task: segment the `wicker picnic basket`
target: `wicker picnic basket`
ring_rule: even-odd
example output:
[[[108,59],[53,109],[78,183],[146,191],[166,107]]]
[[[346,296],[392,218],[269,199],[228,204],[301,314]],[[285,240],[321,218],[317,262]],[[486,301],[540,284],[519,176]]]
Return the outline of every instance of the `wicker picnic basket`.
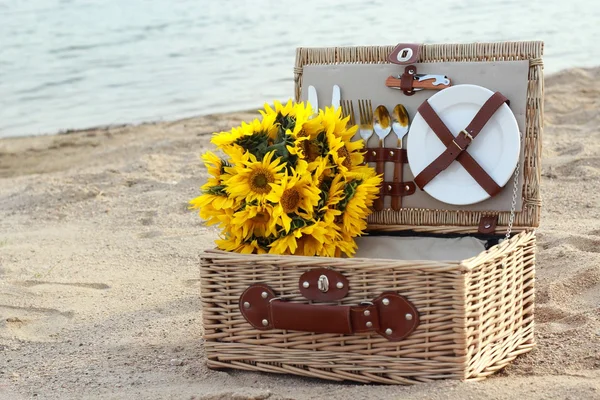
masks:
[[[422,235],[449,236],[481,233],[482,221],[493,220],[492,236],[507,236],[505,240],[474,257],[460,261],[413,261],[363,258],[331,258],[261,255],[244,255],[208,249],[201,258],[201,290],[205,348],[208,366],[212,368],[228,368],[299,375],[340,381],[373,382],[392,384],[408,384],[443,379],[481,380],[506,366],[519,355],[531,350],[534,345],[534,286],[536,237],[534,228],[538,226],[540,215],[540,168],[543,109],[542,42],[513,42],[508,43],[420,45],[417,63],[467,62],[498,63],[505,61],[525,60],[529,62],[526,93],[525,127],[522,133],[522,182],[508,189],[521,197],[521,208],[506,211],[406,208],[398,210],[386,209],[370,215],[369,228],[372,232],[411,232]],[[298,49],[295,71],[296,99],[301,99],[304,68],[309,65],[386,64],[395,46]],[[339,317],[338,309],[348,309],[354,323],[372,310],[381,317],[369,331],[349,328],[322,333],[290,329],[274,329],[273,322],[256,315],[250,315],[243,309],[263,300],[261,313],[277,307],[281,315],[297,319],[313,316],[312,322]],[[344,281],[336,288],[343,288],[344,295],[322,299],[308,297],[301,284],[314,271],[330,271]],[[396,314],[403,321],[392,330],[383,326],[386,306],[397,305]],[[396,328],[406,330],[395,338]],[[257,324],[250,323],[252,318],[258,318]],[[286,328],[297,323],[289,320]]]

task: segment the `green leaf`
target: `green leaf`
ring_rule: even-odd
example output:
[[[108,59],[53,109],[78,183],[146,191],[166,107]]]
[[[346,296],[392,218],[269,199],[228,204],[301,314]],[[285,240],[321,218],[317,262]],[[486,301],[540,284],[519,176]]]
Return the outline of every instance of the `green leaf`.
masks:
[[[360,180],[356,180],[350,182],[345,185],[344,190],[344,196],[342,200],[338,203],[337,208],[339,210],[343,212],[344,212],[349,202],[354,196],[356,192],[356,188],[363,182]]]
[[[219,196],[227,196],[227,194],[225,190],[226,186],[224,185],[216,185],[204,190],[204,193]]]
[[[242,137],[237,139],[235,143],[241,146],[245,151],[249,151],[251,153],[256,157],[258,161],[262,161],[262,160],[267,153],[268,143],[269,138],[267,132],[258,132],[251,135]]]

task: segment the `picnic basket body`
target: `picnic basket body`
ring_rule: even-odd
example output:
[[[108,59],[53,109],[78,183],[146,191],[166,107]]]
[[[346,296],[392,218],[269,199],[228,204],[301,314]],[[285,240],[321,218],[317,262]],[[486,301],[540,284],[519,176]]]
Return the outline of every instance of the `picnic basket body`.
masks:
[[[520,198],[519,207],[501,210],[470,209],[466,207],[443,209],[407,207],[395,211],[388,207],[369,216],[369,232],[444,237],[480,234],[484,218],[492,218],[493,226],[487,236],[508,237],[474,257],[457,261],[404,260],[361,258],[334,258],[238,254],[215,250],[204,251],[200,267],[204,347],[209,367],[291,374],[339,381],[346,380],[367,383],[408,384],[443,379],[480,380],[503,368],[518,356],[533,348],[535,259],[536,241],[535,227],[539,225],[541,203],[539,189],[543,107],[542,42],[512,42],[464,44],[420,45],[417,65],[436,63],[480,63],[481,68],[513,61],[527,61],[527,69],[522,137],[522,168],[518,186],[510,181],[508,189]],[[302,99],[305,72],[309,66],[365,65],[386,66],[394,46],[298,49],[295,68],[296,100]],[[259,317],[254,325],[250,313],[258,302],[272,313],[283,303],[291,307],[279,310],[281,316],[296,315],[310,323],[329,316],[337,318],[340,307],[350,311],[352,324],[363,323],[370,310],[381,317],[369,331],[351,328],[324,332],[290,329],[297,323],[291,319],[280,325],[289,329],[278,329],[271,317]],[[301,284],[314,271],[330,271],[341,279],[338,284],[344,295],[322,299],[308,297]],[[399,325],[387,326],[386,308],[403,301]],[[397,335],[400,328],[407,331]]]

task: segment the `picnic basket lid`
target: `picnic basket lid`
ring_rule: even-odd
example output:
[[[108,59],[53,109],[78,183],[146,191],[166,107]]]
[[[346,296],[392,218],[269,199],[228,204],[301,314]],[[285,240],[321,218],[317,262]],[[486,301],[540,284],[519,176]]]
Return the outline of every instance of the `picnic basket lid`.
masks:
[[[457,78],[452,84],[475,84],[486,82],[498,86],[494,89],[502,92],[504,88],[514,96],[509,96],[511,110],[522,119],[519,127],[521,138],[521,150],[519,166],[515,172],[516,179],[511,178],[498,196],[477,204],[458,206],[448,205],[422,196],[428,196],[417,188],[419,197],[406,196],[405,206],[397,211],[390,208],[388,199],[383,210],[373,212],[369,218],[369,230],[390,231],[413,231],[445,234],[454,233],[495,233],[518,232],[539,226],[541,207],[540,185],[541,175],[541,137],[543,125],[543,42],[539,41],[520,42],[475,43],[467,44],[431,44],[407,45],[416,50],[409,63],[429,73],[437,69],[443,74],[447,70],[453,71]],[[305,100],[307,88],[320,73],[324,82],[344,81],[344,74],[349,74],[350,85],[368,84],[368,79],[356,79],[357,76],[383,75],[393,71],[402,72],[406,67],[390,63],[390,56],[400,45],[380,46],[311,48],[297,48],[294,72],[296,102]],[[423,91],[411,101],[422,101],[430,97],[434,91]],[[399,104],[409,98],[398,92],[397,97]],[[519,72],[522,80],[507,81],[508,77],[516,76]],[[386,167],[385,181],[391,181],[388,167]],[[409,176],[414,178],[406,163]],[[504,75],[506,80],[495,79]],[[327,104],[319,99],[319,105]],[[342,99],[345,90],[342,84]]]

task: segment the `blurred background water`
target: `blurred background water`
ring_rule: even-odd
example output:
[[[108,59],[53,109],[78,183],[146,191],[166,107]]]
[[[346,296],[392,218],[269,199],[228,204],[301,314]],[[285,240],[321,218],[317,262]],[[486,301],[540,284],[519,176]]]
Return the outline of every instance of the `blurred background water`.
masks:
[[[431,43],[516,40],[545,40],[545,73],[567,68],[600,65],[600,2],[595,0],[572,0],[568,2],[553,0],[440,0],[428,2],[406,1],[309,0],[297,1],[271,0],[0,0],[0,137],[45,134],[66,130],[113,124],[166,120],[218,112],[237,111],[259,107],[264,101],[293,98],[293,70],[296,46],[386,45],[401,42],[420,42]]]

